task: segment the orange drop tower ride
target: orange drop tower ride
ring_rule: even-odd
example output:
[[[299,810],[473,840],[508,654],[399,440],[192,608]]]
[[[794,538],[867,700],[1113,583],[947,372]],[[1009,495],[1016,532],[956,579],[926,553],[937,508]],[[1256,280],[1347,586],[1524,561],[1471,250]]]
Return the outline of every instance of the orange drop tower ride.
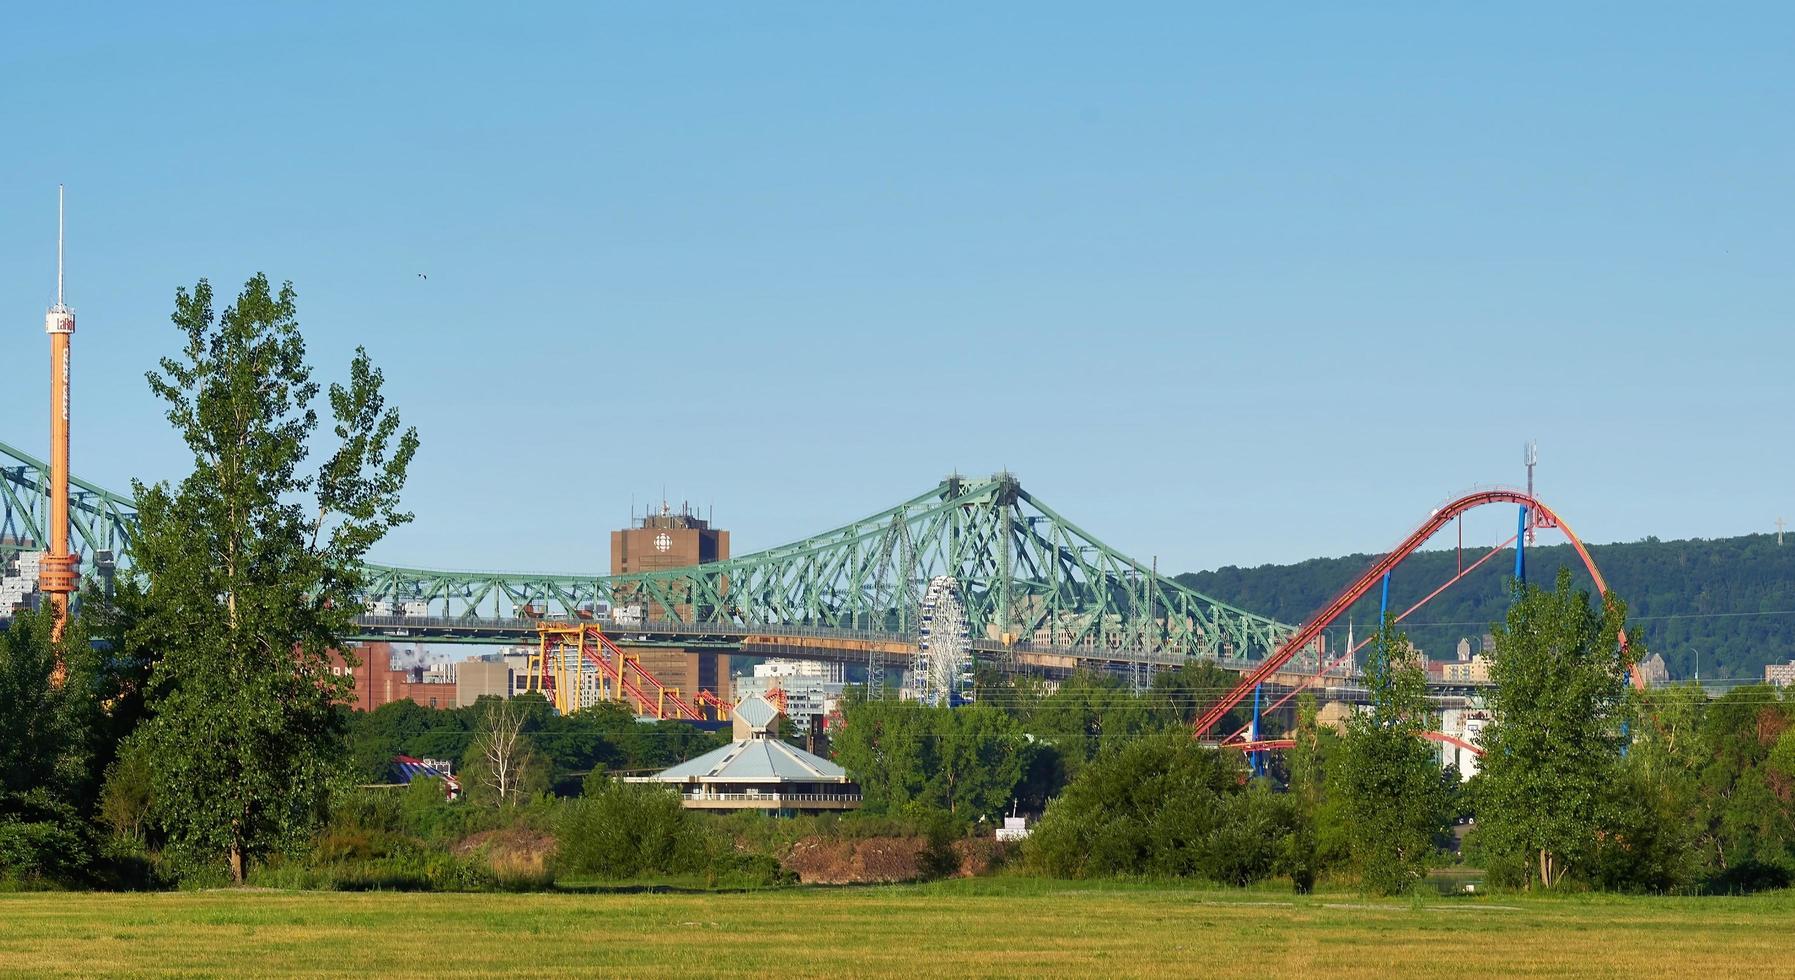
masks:
[[[68,502],[70,429],[70,365],[71,339],[75,329],[75,314],[64,303],[63,191],[59,185],[57,280],[57,302],[46,314],[46,331],[51,341],[51,417],[49,511],[49,548],[41,563],[39,587],[49,597],[54,614],[53,641],[60,641],[69,615],[69,597],[76,589],[78,560],[70,551]],[[59,685],[67,673],[59,654],[52,680]]]

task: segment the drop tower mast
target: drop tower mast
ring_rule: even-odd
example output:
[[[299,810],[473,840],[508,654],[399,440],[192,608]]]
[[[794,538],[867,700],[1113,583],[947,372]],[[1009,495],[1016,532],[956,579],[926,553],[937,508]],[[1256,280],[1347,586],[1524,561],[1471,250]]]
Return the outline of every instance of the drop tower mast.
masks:
[[[39,582],[40,590],[49,596],[54,618],[52,639],[60,642],[69,614],[69,596],[76,590],[78,558],[71,554],[69,536],[70,366],[71,338],[75,330],[75,313],[64,302],[64,241],[63,188],[59,185],[57,264],[57,299],[46,315],[45,328],[51,343],[51,414],[49,516],[49,548],[42,561]],[[59,686],[66,675],[66,668],[59,655],[52,681]]]

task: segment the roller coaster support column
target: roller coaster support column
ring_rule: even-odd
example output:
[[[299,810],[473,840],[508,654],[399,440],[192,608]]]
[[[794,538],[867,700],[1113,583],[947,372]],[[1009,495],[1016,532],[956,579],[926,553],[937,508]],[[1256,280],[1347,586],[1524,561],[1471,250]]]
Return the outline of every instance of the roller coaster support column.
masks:
[[[1523,504],[1519,506],[1518,526],[1516,544],[1515,570],[1514,575],[1517,586],[1525,584],[1525,576],[1524,543],[1527,521],[1528,509],[1527,505]]]
[[[1390,572],[1386,571],[1382,577],[1381,584],[1380,611],[1378,619],[1378,626],[1380,634],[1385,627],[1388,614],[1390,578]],[[1374,649],[1371,656],[1377,656],[1382,649],[1381,642]],[[1347,666],[1350,672],[1351,664]]]
[[[1254,705],[1251,726],[1250,739],[1255,742],[1259,741],[1261,737],[1260,732],[1262,693],[1262,684],[1254,686]],[[1250,768],[1255,776],[1262,775],[1262,753],[1257,750],[1250,753],[1249,760]]]

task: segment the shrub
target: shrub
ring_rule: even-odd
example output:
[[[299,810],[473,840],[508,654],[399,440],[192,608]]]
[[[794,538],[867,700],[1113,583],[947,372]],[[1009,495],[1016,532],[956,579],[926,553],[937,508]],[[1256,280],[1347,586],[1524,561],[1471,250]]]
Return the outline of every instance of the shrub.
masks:
[[[1747,894],[1760,891],[1788,888],[1795,879],[1788,867],[1753,860],[1749,860],[1729,867],[1707,883],[1708,890],[1722,894]]]
[[[1259,783],[1243,785],[1237,761],[1178,733],[1141,739],[1085,765],[1063,795],[1052,803],[1023,848],[1025,860],[1035,870],[1061,877],[1140,875],[1202,878],[1239,886],[1270,876],[1283,865],[1294,864],[1290,855],[1314,850],[1291,838],[1304,831],[1291,802]]]
[[[54,799],[44,789],[0,798],[0,878],[30,885],[72,885],[84,883],[94,864],[96,847],[91,827],[71,806]]]
[[[706,859],[705,832],[681,806],[677,792],[661,786],[615,782],[598,788],[595,794],[563,803],[557,826],[558,851],[557,870],[566,873],[620,879],[646,874],[679,874],[702,870]]]

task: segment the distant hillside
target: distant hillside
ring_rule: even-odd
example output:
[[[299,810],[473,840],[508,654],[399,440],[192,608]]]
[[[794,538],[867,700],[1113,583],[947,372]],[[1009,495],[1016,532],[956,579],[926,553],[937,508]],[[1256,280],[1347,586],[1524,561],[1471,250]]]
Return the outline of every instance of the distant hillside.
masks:
[[[1636,637],[1665,658],[1674,678],[1692,676],[1698,650],[1702,678],[1761,677],[1763,664],[1795,658],[1795,539],[1779,547],[1773,534],[1727,538],[1592,545],[1590,551],[1612,589],[1627,602]],[[1279,566],[1229,567],[1177,576],[1179,582],[1234,605],[1293,624],[1304,621],[1371,563],[1373,555],[1354,555]],[[1460,637],[1471,637],[1474,649],[1488,626],[1505,616],[1505,580],[1513,574],[1513,553],[1505,551],[1418,611],[1405,626],[1412,640],[1434,657],[1450,657]],[[1391,585],[1391,607],[1398,613],[1456,574],[1458,554],[1450,550],[1417,553],[1395,571]],[[1579,587],[1591,588],[1578,557],[1567,544],[1528,550],[1528,580],[1549,586],[1561,565],[1572,569]],[[1375,591],[1352,610],[1361,634],[1376,623],[1378,599]],[[1467,549],[1467,562],[1484,553]]]

